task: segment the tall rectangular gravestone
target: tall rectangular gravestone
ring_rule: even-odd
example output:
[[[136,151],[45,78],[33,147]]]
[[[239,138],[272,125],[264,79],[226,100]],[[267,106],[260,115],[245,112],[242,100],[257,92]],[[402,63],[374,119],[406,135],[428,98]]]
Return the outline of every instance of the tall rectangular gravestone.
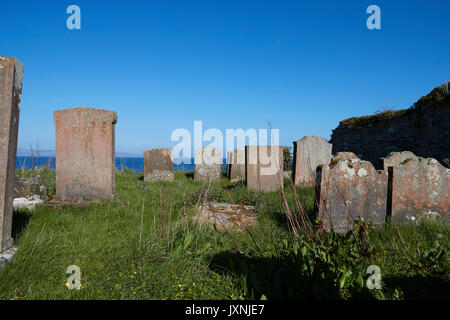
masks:
[[[13,197],[15,182],[15,175],[17,144],[19,122],[20,104],[22,89],[23,66],[19,61],[14,58],[0,57],[0,253],[11,248],[15,244],[11,234],[12,228],[13,202]]]
[[[228,152],[227,161],[227,176],[231,182],[240,181],[246,180],[245,179],[245,150],[243,149],[235,149],[232,151]]]
[[[248,189],[265,192],[277,191],[283,188],[283,146],[246,146],[245,159],[246,163],[245,170],[246,184]]]
[[[170,149],[158,148],[160,149],[152,149],[144,150],[144,181],[148,181],[152,182],[159,181],[174,181],[172,150]]]
[[[319,165],[327,165],[330,163],[332,156],[332,144],[328,143],[324,138],[316,136],[307,136],[294,143],[294,182],[296,186],[310,187],[314,186],[315,182],[316,170]]]
[[[84,200],[112,200],[115,195],[115,125],[117,121],[117,113],[112,111],[82,107],[70,109],[55,111],[54,118],[56,129],[56,198],[63,201]]]

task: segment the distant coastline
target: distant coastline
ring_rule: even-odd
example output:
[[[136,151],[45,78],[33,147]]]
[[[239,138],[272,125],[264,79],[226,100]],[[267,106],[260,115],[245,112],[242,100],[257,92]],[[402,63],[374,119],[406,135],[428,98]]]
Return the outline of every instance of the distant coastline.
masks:
[[[17,151],[17,157],[37,157],[35,158],[42,157],[55,157],[55,150],[35,150],[31,148],[29,149],[22,148],[18,148]],[[129,153],[121,152],[116,152],[116,158],[142,158],[142,155]]]
[[[16,158],[16,169],[32,169],[38,167],[46,166],[54,170],[55,168],[55,156],[45,156],[40,153],[39,152],[39,156],[36,154],[32,156],[24,156],[18,155]],[[144,172],[143,163],[143,157],[117,156],[122,153],[116,153],[115,164],[116,169],[120,170],[125,168],[130,169],[136,172]],[[194,171],[194,158],[191,159],[178,159],[181,161],[175,161],[174,167],[174,171]],[[225,164],[225,158],[223,163]]]

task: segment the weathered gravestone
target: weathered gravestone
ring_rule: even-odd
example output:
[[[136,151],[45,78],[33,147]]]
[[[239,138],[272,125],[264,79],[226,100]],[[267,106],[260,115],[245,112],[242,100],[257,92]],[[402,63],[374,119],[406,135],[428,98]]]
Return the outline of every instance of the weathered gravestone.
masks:
[[[174,181],[173,167],[173,163],[172,150],[170,149],[158,148],[160,149],[152,149],[144,150],[144,181]]]
[[[314,186],[315,182],[316,168],[320,165],[327,165],[330,163],[332,156],[332,144],[328,143],[324,138],[316,136],[307,136],[294,143],[294,183],[298,186],[307,186],[309,187]]]
[[[235,149],[232,151],[228,152],[227,163],[227,177],[228,177],[230,181],[234,182],[235,181],[241,181],[245,180],[245,150],[243,149]]]
[[[384,170],[387,170],[387,168],[392,166],[396,166],[407,160],[408,160],[416,158],[418,157],[413,153],[409,151],[405,151],[401,152],[393,152],[389,153],[389,155],[384,158],[381,159],[383,166]]]
[[[384,171],[377,172],[371,163],[357,158],[351,159],[342,159],[329,165],[319,166],[317,170],[316,199],[315,199],[318,210],[319,217],[323,222],[326,229],[333,229],[338,232],[345,232],[351,229],[351,223],[361,217],[376,224],[380,224],[386,222],[388,176]]]
[[[222,155],[222,151],[215,148],[211,146],[206,146],[199,150],[195,150],[195,155],[194,159],[195,167],[194,176],[194,180],[197,181],[209,182],[221,178],[222,174],[221,165],[223,161]]]
[[[392,206],[391,217],[393,222],[401,222],[418,219],[424,217],[435,218],[439,217],[445,222],[450,223],[450,170],[441,165],[436,159],[416,157],[412,152],[391,153],[389,157],[384,159],[385,172],[389,171],[390,177],[392,181]]]
[[[267,192],[280,190],[283,186],[283,146],[246,146],[246,166],[245,172],[247,188],[252,190]]]
[[[0,253],[12,248],[14,243],[11,233],[12,229],[13,201],[13,197],[15,182],[15,175],[17,144],[19,122],[20,104],[22,89],[23,66],[19,61],[14,58],[0,57]]]
[[[346,160],[357,159],[359,158],[352,152],[338,152],[337,154],[333,156],[332,161],[332,162],[336,162],[342,159]]]
[[[56,198],[63,201],[86,200],[109,200],[115,197],[115,125],[117,121],[117,112],[83,107],[64,110],[54,111],[54,118],[56,129]]]

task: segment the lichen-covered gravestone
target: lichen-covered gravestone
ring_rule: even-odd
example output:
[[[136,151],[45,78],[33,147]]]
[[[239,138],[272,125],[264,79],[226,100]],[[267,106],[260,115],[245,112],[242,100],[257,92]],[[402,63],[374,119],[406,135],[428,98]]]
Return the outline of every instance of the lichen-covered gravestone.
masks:
[[[248,189],[265,192],[276,191],[283,188],[283,146],[246,146],[246,183]]]
[[[338,232],[345,232],[351,229],[351,223],[361,217],[376,224],[383,224],[386,220],[388,175],[382,171],[378,173],[370,162],[361,160],[357,158],[351,159],[341,159],[334,163],[325,166],[321,166],[317,169],[316,186],[316,204],[318,207],[319,218],[323,221],[325,229],[333,229]]]
[[[387,156],[386,157],[381,159],[382,161],[384,170],[388,170],[386,169],[391,166],[395,166],[399,165],[403,162],[412,159],[417,158],[417,156],[413,153],[409,151],[405,151],[401,152],[392,152]]]
[[[12,248],[14,243],[11,233],[12,229],[13,201],[13,197],[15,182],[15,173],[18,131],[19,123],[20,103],[22,88],[23,65],[17,60],[13,58],[0,57],[0,253]]]
[[[320,165],[327,165],[330,163],[332,156],[332,144],[328,143],[324,138],[316,136],[307,136],[294,143],[294,184],[298,186],[310,187],[315,185],[315,176],[316,168]]]
[[[148,181],[152,182],[157,181],[174,181],[172,150],[168,149],[161,148],[159,149],[152,149],[144,150],[144,181]]]
[[[245,180],[245,150],[243,149],[235,149],[232,151],[228,152],[227,163],[227,177],[228,177],[230,181],[234,182],[235,181],[241,181]]]
[[[222,155],[222,151],[214,148],[213,146],[207,146],[195,151],[194,164],[195,162],[194,180],[197,181],[210,182],[217,179],[221,179],[222,173],[221,167],[223,160]]]
[[[56,129],[56,198],[63,201],[86,200],[112,200],[115,195],[115,125],[117,121],[117,112],[83,107],[56,111],[54,113],[54,118]]]
[[[450,224],[450,170],[441,165],[436,159],[416,157],[412,152],[406,156],[399,154],[390,158],[400,158],[399,162],[394,163],[388,161],[384,164],[389,164],[393,166],[392,171],[392,221],[397,222],[402,222],[424,217],[435,218],[439,218]],[[402,160],[402,156],[407,158]]]

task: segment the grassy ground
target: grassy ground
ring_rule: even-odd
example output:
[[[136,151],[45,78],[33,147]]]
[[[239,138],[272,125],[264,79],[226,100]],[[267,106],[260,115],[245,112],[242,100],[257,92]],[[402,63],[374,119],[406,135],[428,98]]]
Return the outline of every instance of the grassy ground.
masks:
[[[356,232],[342,235],[317,231],[309,234],[307,229],[290,227],[282,197],[277,193],[261,194],[249,191],[241,183],[230,183],[226,178],[207,186],[192,180],[192,173],[175,172],[175,182],[158,184],[141,182],[140,175],[124,169],[116,174],[117,201],[93,204],[86,208],[53,209],[37,208],[34,212],[20,211],[14,212],[13,235],[19,249],[14,259],[0,274],[0,299],[265,299],[449,299],[449,246],[450,228],[438,222],[426,221],[395,226],[389,224],[377,230],[363,220],[356,223]],[[205,199],[222,202],[256,205],[259,211],[258,225],[247,230],[231,229],[224,231],[197,224],[191,218],[195,213],[195,207]],[[54,193],[54,172],[46,170],[38,172],[18,171],[18,175],[35,177]],[[68,290],[66,268],[75,264],[81,268],[81,290]],[[381,271],[381,289],[368,290],[366,282],[370,275],[365,272],[370,265],[378,265]],[[295,191],[306,212],[311,216],[313,209],[313,189],[303,189]],[[285,189],[286,199],[295,221],[300,217],[294,192],[288,185]]]

